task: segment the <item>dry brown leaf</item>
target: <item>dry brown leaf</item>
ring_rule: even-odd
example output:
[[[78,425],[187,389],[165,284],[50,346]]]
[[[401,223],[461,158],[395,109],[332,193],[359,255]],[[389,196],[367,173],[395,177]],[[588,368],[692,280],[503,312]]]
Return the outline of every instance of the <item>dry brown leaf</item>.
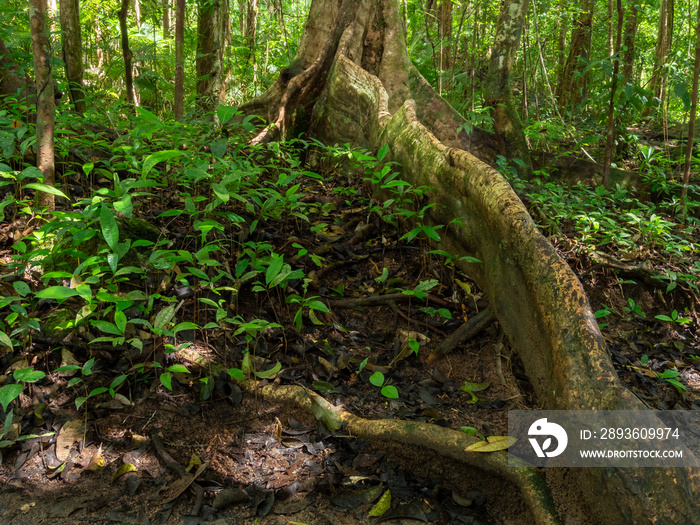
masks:
[[[489,436],[486,441],[480,441],[473,444],[466,448],[465,450],[471,452],[493,452],[507,449],[517,441],[517,438],[510,436]]]

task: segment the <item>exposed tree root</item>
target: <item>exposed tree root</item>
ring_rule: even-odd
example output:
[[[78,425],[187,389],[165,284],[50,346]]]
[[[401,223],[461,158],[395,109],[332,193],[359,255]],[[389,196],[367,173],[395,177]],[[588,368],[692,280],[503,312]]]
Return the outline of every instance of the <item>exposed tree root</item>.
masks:
[[[338,407],[336,412],[347,432],[379,446],[389,444],[429,451],[446,460],[457,461],[466,466],[491,473],[515,485],[519,490],[532,515],[533,523],[540,525],[554,525],[560,523],[556,513],[551,495],[544,481],[536,469],[529,467],[509,467],[506,452],[486,453],[465,452],[465,449],[479,439],[457,431],[426,423],[392,419],[370,420],[359,417]],[[289,404],[313,414],[311,396],[305,388],[298,386],[289,386],[268,385],[256,387],[250,386],[268,402]]]
[[[451,351],[462,343],[470,339],[489,326],[496,319],[491,310],[487,308],[471,318],[465,323],[446,338],[437,349],[434,354],[443,354]]]

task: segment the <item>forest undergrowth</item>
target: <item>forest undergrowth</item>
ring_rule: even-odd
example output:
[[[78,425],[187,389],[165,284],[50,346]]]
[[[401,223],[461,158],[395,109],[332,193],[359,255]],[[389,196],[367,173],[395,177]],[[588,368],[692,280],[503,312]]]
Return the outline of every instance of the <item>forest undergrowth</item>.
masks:
[[[128,130],[80,125],[78,133],[64,133],[57,142],[62,160],[56,189],[43,185],[38,171],[22,159],[32,151],[22,128],[13,129],[9,163],[1,164],[0,243],[0,315],[2,435],[3,462],[0,473],[5,483],[25,483],[31,478],[73,480],[105,468],[114,481],[131,469],[147,471],[118,450],[142,436],[152,443],[155,429],[179,438],[194,464],[215,465],[213,494],[232,483],[219,453],[231,443],[209,441],[209,450],[187,442],[188,420],[203,410],[226,411],[247,406],[236,435],[267,413],[248,391],[253,384],[296,384],[365,418],[396,418],[435,423],[483,438],[507,433],[506,410],[537,406],[517,355],[513,355],[479,288],[455,266],[459,258],[433,246],[452,224],[432,224],[427,220],[429,188],[414,188],[400,178],[400,166],[386,161],[387,147],[375,153],[303,139],[251,147],[244,138],[253,127],[245,120],[231,132],[224,127],[235,116],[234,108],[220,107],[217,126],[165,122],[142,108]],[[678,187],[656,173],[649,176],[652,198],[641,198],[634,190],[564,186],[541,171],[534,180],[520,181],[504,161],[500,166],[540,226],[585,284],[621,379],[651,407],[696,409],[700,390],[698,214],[700,201],[678,201]],[[298,492],[300,474],[279,477],[263,471],[263,452],[240,458],[250,464],[250,476],[235,479],[237,485],[254,488],[239,497],[252,518],[269,513],[281,491]],[[463,489],[477,503],[466,505],[462,496],[446,499],[438,484],[431,485],[432,512],[487,521],[500,512],[519,514],[518,505],[499,510],[498,500],[482,498],[478,480]],[[271,419],[256,430],[284,449],[294,439],[308,448],[313,426]],[[317,479],[323,471],[325,492],[357,487],[339,480],[355,475],[335,462],[307,469],[302,477]],[[372,474],[363,484],[359,523],[388,486],[397,481]],[[58,208],[50,215],[34,207],[35,192],[54,192]],[[358,445],[342,460],[357,468],[367,457],[366,445]],[[157,403],[152,416],[127,425],[122,413],[140,413]],[[320,439],[336,437],[342,432],[319,425]],[[196,436],[200,446],[211,428],[224,435],[220,422]],[[151,473],[146,489],[161,483],[162,473]],[[407,505],[415,495],[415,486],[404,496]],[[177,461],[188,464],[185,451]]]

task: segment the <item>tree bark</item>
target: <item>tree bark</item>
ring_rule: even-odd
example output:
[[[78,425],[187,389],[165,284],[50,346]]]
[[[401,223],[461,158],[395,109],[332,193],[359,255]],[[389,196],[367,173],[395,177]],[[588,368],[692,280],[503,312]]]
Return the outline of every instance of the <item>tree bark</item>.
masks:
[[[674,17],[674,0],[661,0],[659,15],[658,31],[656,45],[654,66],[649,84],[649,87],[653,94],[660,100],[662,105],[665,99],[665,92],[666,84],[664,72],[664,68],[668,54],[671,48]],[[644,115],[647,116],[651,114],[651,109],[644,110]]]
[[[55,182],[54,139],[54,91],[51,72],[51,61],[49,35],[46,24],[46,15],[47,7],[46,0],[29,0],[30,26],[36,82],[37,100],[37,122],[36,131],[37,167],[42,174],[44,184],[53,187]],[[47,208],[50,212],[54,210],[54,195],[47,192],[37,192],[37,205]]]
[[[517,164],[518,171],[522,177],[529,177],[532,172],[532,166],[521,120],[513,97],[511,83],[511,72],[515,54],[518,49],[528,7],[528,0],[504,0],[497,22],[491,57],[484,90],[484,105],[491,107],[494,130],[502,153],[508,160],[519,159],[524,165]]]
[[[569,54],[565,64],[563,73],[558,84],[556,93],[560,106],[566,108],[571,104],[575,106],[585,98],[587,75],[583,73],[584,68],[589,59],[594,4],[593,0],[581,0],[581,6],[579,15],[575,21],[571,39]]]
[[[66,76],[68,81],[70,98],[77,113],[82,114],[86,111],[86,107],[83,80],[82,42],[80,25],[79,0],[60,0],[59,4],[60,10],[61,34],[63,58],[66,69]]]
[[[223,52],[226,39],[225,30],[228,26],[229,0],[201,0],[199,5],[197,53],[196,64],[197,86],[197,106],[203,110],[210,110],[216,106],[218,101],[224,98]]]
[[[175,119],[180,120],[183,118],[184,106],[184,36],[185,14],[185,0],[176,0],[176,18],[175,39],[176,61],[175,77],[174,96],[174,113]]]
[[[696,32],[696,41],[694,67],[693,74],[690,112],[688,128],[688,136],[685,154],[685,160],[682,181],[683,179],[682,200],[684,207],[687,200],[688,186],[690,182],[691,166],[692,155],[694,143],[694,131],[697,109],[698,87],[698,79],[700,72],[700,4],[698,8]]]
[[[620,63],[619,56],[621,47],[622,33],[624,14],[622,4],[622,0],[617,0],[617,20],[615,46],[613,57],[614,64],[611,82],[606,139],[603,178],[602,182],[603,186],[608,187],[610,170],[613,154],[615,150],[615,102],[618,83],[619,63]]]
[[[626,83],[630,82],[634,82],[635,43],[638,21],[638,16],[639,12],[638,7],[637,0],[628,0],[628,6],[625,24],[623,43],[624,52],[622,59],[623,65],[622,74]]]
[[[121,0],[121,7],[118,13],[121,35],[121,42],[125,71],[125,80],[127,97],[127,101],[133,105],[135,102],[133,82],[132,61],[132,53],[129,47],[128,28],[128,10],[129,0]]]
[[[163,0],[163,38],[166,39],[170,38],[170,0]]]
[[[427,219],[445,225],[457,216],[465,219],[460,225],[450,226],[441,240],[440,248],[457,255],[472,254],[483,263],[463,263],[461,268],[478,282],[511,343],[520,356],[542,407],[553,409],[645,409],[642,403],[619,382],[582,286],[568,266],[539,231],[516,195],[501,175],[465,151],[469,149],[485,157],[497,150],[486,134],[465,134],[464,121],[417,72],[408,56],[398,0],[313,0],[295,62],[301,67],[284,71],[264,94],[241,106],[242,116],[258,115],[268,122],[255,138],[257,142],[298,135],[299,130],[328,144],[348,144],[373,150],[389,145],[389,159],[398,163],[403,177],[413,185],[432,187],[431,200],[439,205],[429,209]],[[590,522],[612,524],[699,523],[700,473],[691,469],[604,469],[572,469],[569,474],[590,506]]]

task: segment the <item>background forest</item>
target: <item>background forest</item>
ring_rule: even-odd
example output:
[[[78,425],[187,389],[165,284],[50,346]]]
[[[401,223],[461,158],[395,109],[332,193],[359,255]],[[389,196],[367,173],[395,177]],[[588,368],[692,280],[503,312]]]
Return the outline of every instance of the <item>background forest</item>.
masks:
[[[305,32],[319,22],[308,17],[312,1],[258,0],[113,0],[0,0],[0,407],[0,461],[2,482],[35,480],[54,503],[66,497],[53,490],[58,479],[73,484],[67,510],[52,521],[109,511],[113,521],[146,523],[193,487],[188,514],[213,520],[237,503],[236,523],[251,523],[270,514],[292,514],[285,499],[305,494],[297,523],[337,522],[347,512],[357,524],[389,510],[434,523],[528,523],[525,510],[550,516],[521,485],[506,490],[496,481],[465,480],[451,495],[439,482],[417,480],[372,451],[360,438],[349,445],[337,436],[342,427],[369,441],[383,432],[334,408],[339,404],[367,419],[410,420],[453,429],[469,443],[506,438],[506,410],[538,407],[537,390],[485,290],[467,268],[485,264],[474,254],[454,253],[437,244],[464,222],[460,216],[436,223],[431,187],[410,184],[387,144],[374,148],[323,142],[311,134],[294,135],[309,117],[293,105],[293,126],[260,140],[272,119],[255,103],[311,69],[301,61]],[[700,5],[689,0],[401,1],[400,8],[410,62],[461,117],[451,134],[468,136],[476,155],[503,175],[560,257],[583,284],[619,380],[648,408],[700,410],[700,258],[699,160],[693,146],[700,48]],[[274,384],[268,403],[283,401],[286,386],[304,386],[317,420],[298,421],[247,392]],[[549,479],[558,513],[574,512],[563,502],[586,500]],[[29,499],[4,500],[8,517],[19,520]],[[149,500],[168,478],[159,461],[181,485]],[[202,506],[205,488],[228,499]],[[365,46],[371,49],[380,28],[367,29]],[[474,459],[477,469],[495,470],[489,459]],[[94,489],[100,496],[92,504],[83,493]],[[108,486],[124,476],[118,496]],[[133,509],[125,501],[135,493],[140,499]]]

